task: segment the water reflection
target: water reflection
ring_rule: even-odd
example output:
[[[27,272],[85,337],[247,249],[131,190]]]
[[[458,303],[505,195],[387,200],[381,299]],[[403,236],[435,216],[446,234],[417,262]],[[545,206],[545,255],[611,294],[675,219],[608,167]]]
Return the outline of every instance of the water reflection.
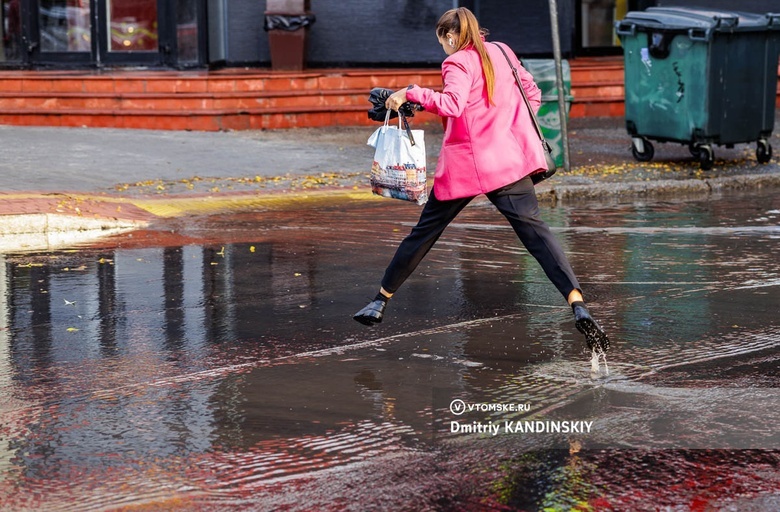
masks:
[[[774,431],[777,379],[770,376],[778,361],[780,265],[773,250],[779,235],[780,201],[768,193],[713,201],[555,208],[546,212],[617,348],[610,362],[616,378],[606,382],[590,382],[580,336],[572,327],[569,309],[497,214],[480,204],[466,210],[388,307],[388,322],[370,330],[351,322],[350,314],[370,297],[393,248],[416,218],[417,210],[389,202],[370,202],[173,221],[174,238],[142,233],[118,236],[98,246],[53,252],[3,255],[0,272],[0,488],[15,508],[66,508],[77,501],[82,509],[178,498],[228,507],[267,495],[269,485],[303,475],[310,479],[326,470],[396,459],[410,461],[453,445],[507,455],[571,446],[572,436],[487,438],[450,432],[449,402],[528,404],[530,411],[468,413],[463,421],[594,420],[600,428],[599,435],[574,437],[583,446],[674,448],[778,448]],[[591,482],[594,477],[567,458],[554,460],[551,480]],[[503,473],[507,503],[521,503],[514,466]]]

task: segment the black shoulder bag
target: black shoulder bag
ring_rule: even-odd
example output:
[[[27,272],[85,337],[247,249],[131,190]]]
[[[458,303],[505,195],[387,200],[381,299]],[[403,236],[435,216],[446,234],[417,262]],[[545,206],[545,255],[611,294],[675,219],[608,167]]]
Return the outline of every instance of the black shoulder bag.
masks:
[[[543,148],[547,166],[545,171],[532,174],[531,178],[534,184],[536,184],[549,178],[555,174],[557,170],[557,166],[552,155],[552,148],[546,140],[543,135],[537,119],[525,92],[517,70],[504,50],[499,44],[493,43],[499,48],[504,55],[508,63],[512,70],[515,80],[527,107],[537,133],[540,139]]]

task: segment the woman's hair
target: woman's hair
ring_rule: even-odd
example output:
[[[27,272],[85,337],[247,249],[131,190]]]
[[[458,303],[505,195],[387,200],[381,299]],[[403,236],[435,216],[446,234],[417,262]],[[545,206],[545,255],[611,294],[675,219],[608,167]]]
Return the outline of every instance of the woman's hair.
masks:
[[[492,100],[495,81],[495,76],[492,62],[487,52],[483,38],[488,32],[479,26],[477,19],[471,11],[463,6],[443,13],[436,26],[436,35],[441,38],[445,38],[447,33],[457,34],[456,50],[460,50],[472,44],[480,56],[489,102],[493,104]]]

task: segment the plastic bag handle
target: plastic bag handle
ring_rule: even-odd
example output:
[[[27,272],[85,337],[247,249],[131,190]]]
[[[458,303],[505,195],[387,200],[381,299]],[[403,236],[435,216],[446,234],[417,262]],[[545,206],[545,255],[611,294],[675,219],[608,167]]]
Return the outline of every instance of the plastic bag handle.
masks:
[[[413,135],[406,117],[399,109],[398,114],[398,124],[399,134],[403,130],[405,130],[412,146],[416,145]],[[391,110],[387,109],[384,123],[382,127],[382,133],[385,133],[386,129],[389,125]]]
[[[380,133],[384,134],[389,125],[389,121],[391,112],[390,109],[387,109],[385,119],[382,128],[382,132]]]

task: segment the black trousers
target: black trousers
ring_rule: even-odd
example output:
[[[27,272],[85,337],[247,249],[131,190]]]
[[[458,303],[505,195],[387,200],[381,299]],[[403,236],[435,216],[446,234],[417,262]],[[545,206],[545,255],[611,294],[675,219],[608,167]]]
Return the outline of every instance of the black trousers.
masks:
[[[581,289],[567,258],[557,240],[548,227],[540,218],[538,204],[533,184],[530,178],[525,178],[515,183],[487,194],[488,198],[507,219],[523,244],[530,254],[535,257],[550,280],[566,299],[573,289]],[[387,292],[395,293],[406,279],[410,276],[450,223],[474,197],[443,201],[436,199],[434,187],[417,224],[399,246],[384,275],[382,286]]]

